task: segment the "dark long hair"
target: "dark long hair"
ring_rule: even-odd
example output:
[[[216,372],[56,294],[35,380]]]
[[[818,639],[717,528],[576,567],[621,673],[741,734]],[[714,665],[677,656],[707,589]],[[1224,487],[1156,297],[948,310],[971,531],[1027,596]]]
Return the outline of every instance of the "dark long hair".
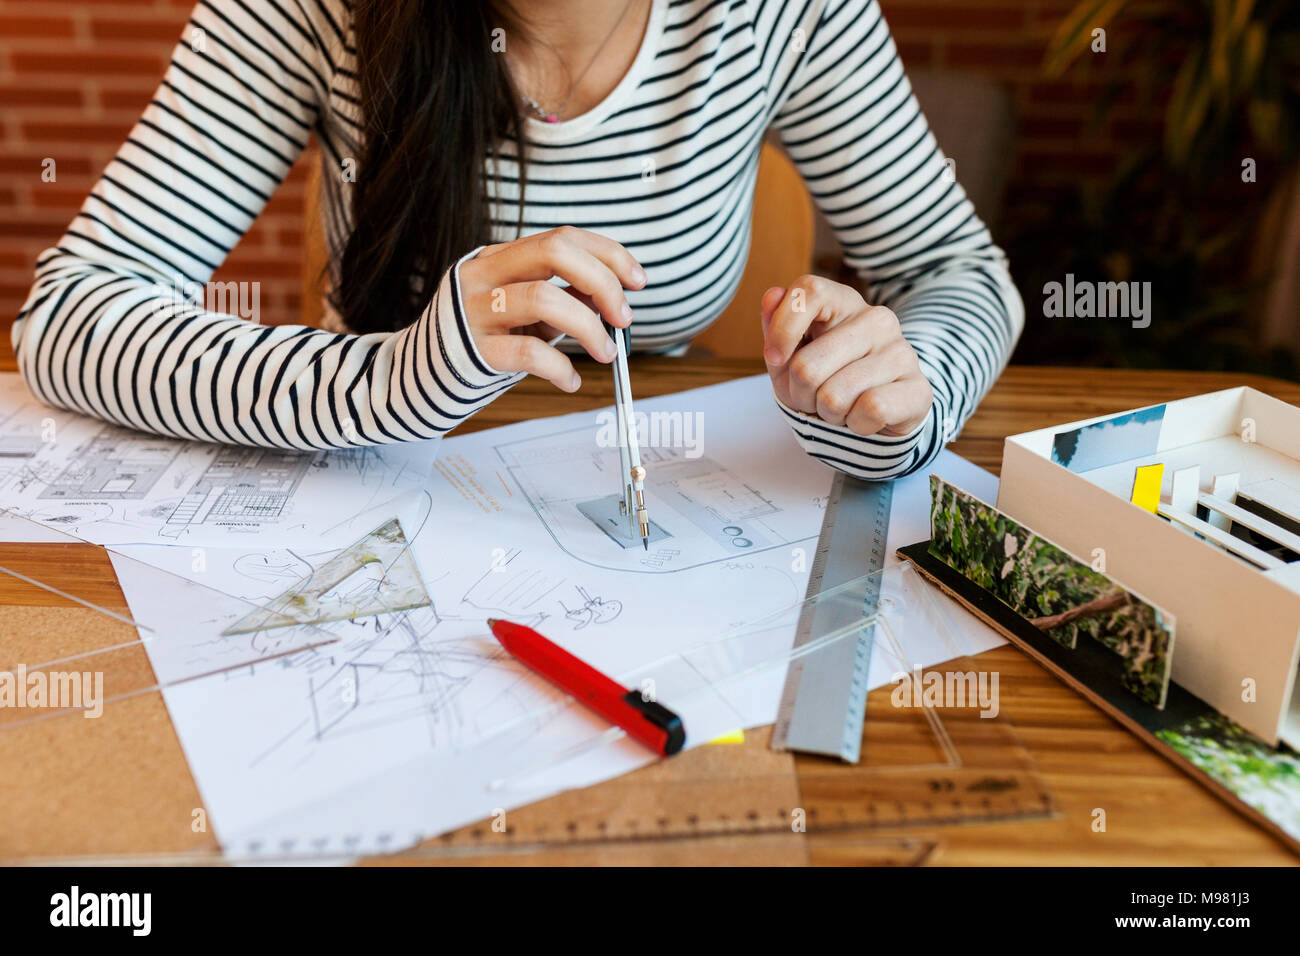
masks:
[[[522,215],[523,151],[521,106],[502,52],[493,52],[493,27],[519,23],[504,0],[356,0],[352,3],[363,140],[355,181],[351,186],[353,229],[341,254],[339,281],[332,294],[334,306],[351,332],[395,331],[415,321],[436,289],[438,279],[455,260],[479,244],[491,241],[489,208],[483,168],[503,142],[514,141],[520,162],[520,210]]]

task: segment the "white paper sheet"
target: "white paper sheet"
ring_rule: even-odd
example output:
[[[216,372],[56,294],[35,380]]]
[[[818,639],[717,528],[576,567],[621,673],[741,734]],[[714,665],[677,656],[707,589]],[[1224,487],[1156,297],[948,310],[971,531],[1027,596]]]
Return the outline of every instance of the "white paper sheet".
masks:
[[[361,853],[390,850],[541,797],[625,773],[650,759],[635,743],[617,743],[519,781],[531,741],[539,752],[552,752],[556,741],[588,739],[602,724],[579,709],[555,710],[559,694],[506,657],[485,629],[489,615],[527,622],[605,672],[620,676],[802,600],[832,472],[800,450],[773,404],[765,376],[642,402],[649,509],[656,532],[648,553],[611,523],[605,500],[617,497],[617,449],[606,444],[602,412],[528,422],[443,441],[433,479],[370,515],[373,527],[399,516],[433,605],[321,625],[341,642],[165,690],[165,700],[217,835],[229,854]],[[190,547],[122,546],[122,554],[252,602],[270,603],[339,551],[339,546],[286,544],[271,530],[240,547],[205,547],[202,571],[195,571]],[[735,727],[771,723],[784,675],[775,671],[752,681],[743,715],[695,702],[696,711],[684,714],[692,745]],[[896,483],[889,547],[928,537],[928,481],[924,473]],[[202,608],[176,608],[141,566],[118,560],[120,584],[137,619],[202,614]],[[997,483],[988,474],[945,452],[934,470],[971,491],[992,497]],[[343,603],[386,582],[361,572],[330,595]],[[959,626],[970,651],[999,642],[970,618]],[[873,686],[891,679],[872,670]],[[503,775],[513,786],[493,788]]]
[[[754,379],[645,402],[649,509],[656,532],[648,552],[622,537],[602,509],[618,495],[617,448],[605,441],[605,420],[599,412],[534,421],[444,441],[433,480],[402,522],[433,606],[322,626],[344,638],[339,644],[166,692],[167,702],[219,837],[228,848],[317,839],[302,831],[303,809],[324,799],[329,834],[372,832],[378,819],[386,833],[437,832],[527,799],[486,790],[506,766],[482,742],[554,705],[559,695],[506,657],[486,630],[485,618],[497,616],[528,623],[607,673],[622,675],[802,599],[831,472],[801,452],[771,401],[767,380]],[[333,554],[333,548],[206,548],[203,583],[243,598],[268,603]],[[391,822],[373,816],[371,804],[342,798],[348,788],[368,794],[367,782],[405,769],[420,816]],[[551,774],[544,793],[622,772],[646,758],[630,743]],[[769,693],[760,714],[684,714],[693,744],[743,723],[772,719]],[[186,575],[188,548],[122,547],[122,554]],[[131,580],[129,567],[120,582],[135,612],[146,620],[166,598]],[[586,714],[565,714],[549,732],[596,726]],[[278,819],[293,830],[287,835],[268,822]]]
[[[38,403],[17,374],[0,374],[0,502],[12,513],[79,538],[101,544],[160,543],[194,546],[233,545],[271,535],[283,543],[304,542],[341,546],[355,539],[369,518],[368,510],[425,483],[437,451],[437,441],[333,452],[290,452],[199,443],[155,437]]]

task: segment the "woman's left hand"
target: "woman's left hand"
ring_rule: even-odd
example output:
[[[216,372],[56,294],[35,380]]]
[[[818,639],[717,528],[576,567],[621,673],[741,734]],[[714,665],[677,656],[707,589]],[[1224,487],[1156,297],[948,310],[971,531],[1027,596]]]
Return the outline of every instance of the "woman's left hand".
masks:
[[[762,298],[762,324],[765,340],[764,357],[777,397],[790,408],[817,416],[830,425],[845,426],[859,435],[903,436],[918,427],[926,417],[933,401],[931,385],[922,373],[916,353],[903,336],[897,316],[888,308],[869,305],[853,288],[816,276],[803,276],[788,289],[773,286]]]

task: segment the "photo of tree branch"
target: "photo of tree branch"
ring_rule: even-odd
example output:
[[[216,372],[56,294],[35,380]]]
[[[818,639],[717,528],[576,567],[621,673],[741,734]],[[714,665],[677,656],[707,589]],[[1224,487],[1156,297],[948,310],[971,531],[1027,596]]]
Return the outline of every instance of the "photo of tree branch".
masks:
[[[1118,585],[1115,581],[1017,523],[1012,518],[932,475],[930,553],[994,596],[1060,644],[1074,650],[1081,635],[1102,644],[1116,655],[1123,685],[1142,700],[1160,709],[1164,706],[1172,661],[1173,623],[1160,610]]]

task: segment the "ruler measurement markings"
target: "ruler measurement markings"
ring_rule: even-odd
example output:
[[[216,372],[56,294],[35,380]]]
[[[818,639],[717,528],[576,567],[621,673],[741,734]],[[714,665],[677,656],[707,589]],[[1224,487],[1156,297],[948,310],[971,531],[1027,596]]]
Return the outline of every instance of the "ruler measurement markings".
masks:
[[[773,747],[819,753],[855,763],[859,760],[874,628],[868,627],[855,642],[843,642],[808,658],[798,658],[790,663],[773,734]],[[858,481],[838,472],[832,483],[805,598],[811,600],[821,592],[883,569],[893,485]],[[819,633],[854,623],[844,617],[844,610],[813,606],[804,608],[796,630],[795,647],[803,646]],[[875,612],[880,595],[878,578],[869,579],[859,610],[848,612],[866,617]]]

